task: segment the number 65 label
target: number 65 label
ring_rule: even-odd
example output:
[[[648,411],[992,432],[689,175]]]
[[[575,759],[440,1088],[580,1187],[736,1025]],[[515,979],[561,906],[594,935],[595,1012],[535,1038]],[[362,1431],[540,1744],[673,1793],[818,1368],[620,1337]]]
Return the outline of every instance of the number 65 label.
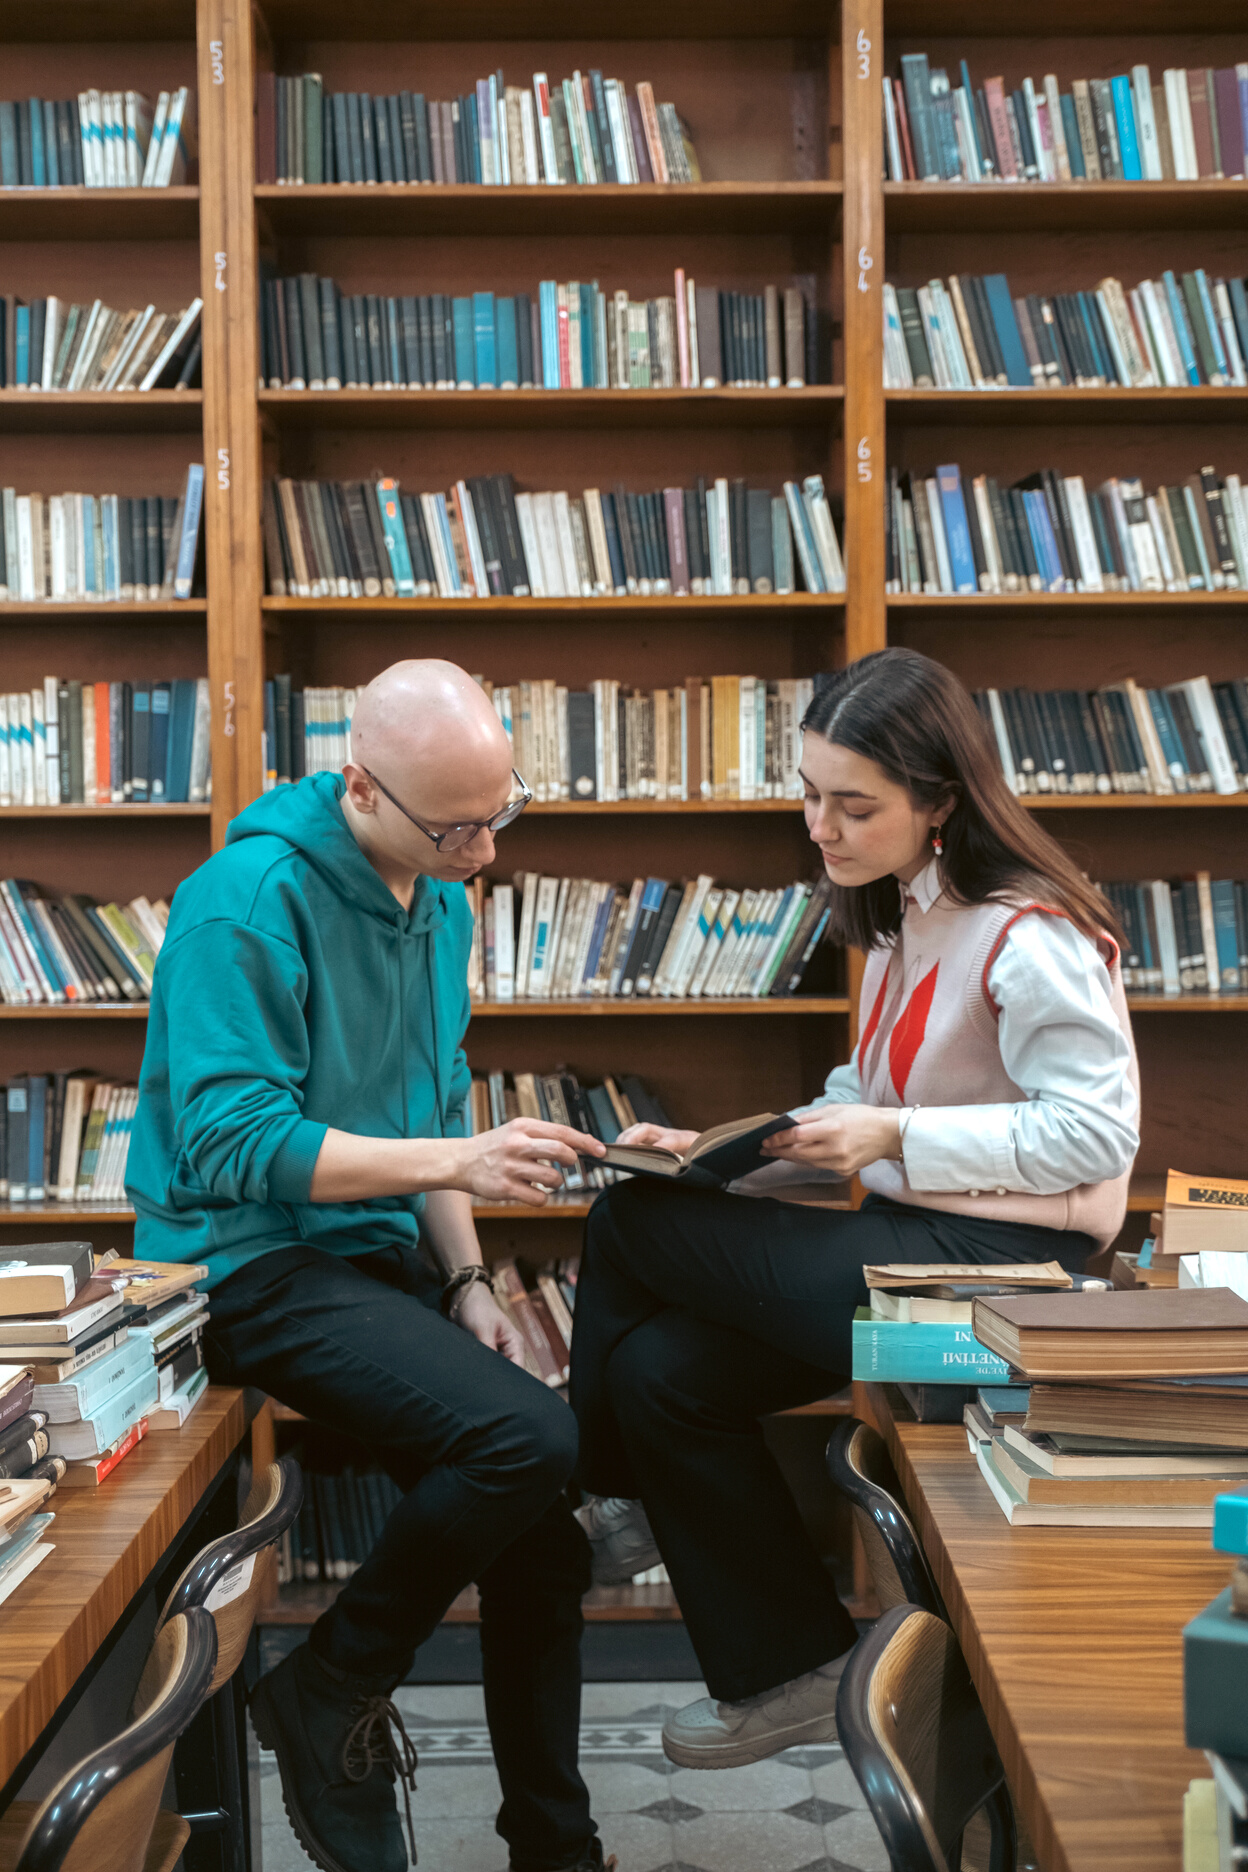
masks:
[[[872,453],[868,438],[864,435],[857,444],[857,476],[860,483],[869,483],[872,479],[872,469],[871,465]]]

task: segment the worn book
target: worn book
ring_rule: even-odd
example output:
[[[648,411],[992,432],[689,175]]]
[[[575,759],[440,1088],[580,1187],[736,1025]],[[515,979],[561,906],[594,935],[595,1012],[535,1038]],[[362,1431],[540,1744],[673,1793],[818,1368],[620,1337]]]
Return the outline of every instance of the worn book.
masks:
[[[126,1457],[148,1433],[148,1417],[143,1415],[129,1425],[128,1430],[104,1451],[97,1455],[80,1460],[69,1461],[59,1484],[63,1487],[94,1487],[103,1483]]]
[[[51,1427],[49,1441],[51,1452],[65,1457],[71,1462],[101,1455],[156,1403],[159,1389],[155,1366],[150,1366],[138,1373],[131,1383],[98,1405],[92,1416]]]
[[[1072,1436],[1068,1434],[1047,1435],[1026,1430],[1020,1422],[1007,1422],[1001,1429],[1006,1445],[1048,1473],[1058,1477],[1136,1477],[1186,1475],[1237,1478],[1248,1476],[1248,1455],[1236,1450],[1213,1451],[1196,1444],[1133,1441],[1125,1438]],[[1238,1482],[1230,1480],[1225,1486],[1234,1489]]]
[[[705,1188],[722,1188],[733,1181],[772,1164],[774,1160],[762,1154],[760,1146],[771,1135],[793,1127],[798,1121],[791,1115],[778,1116],[768,1113],[717,1126],[701,1134],[683,1154],[657,1145],[610,1144],[604,1158],[592,1160],[637,1174],[654,1176]]]
[[[0,1349],[10,1358],[15,1357],[17,1348],[52,1348],[70,1344],[122,1308],[122,1296],[107,1279],[95,1276],[85,1283],[71,1304],[59,1311],[34,1318],[0,1319]]]
[[[974,1449],[978,1466],[994,1497],[1011,1526],[1063,1526],[1092,1528],[1207,1527],[1212,1526],[1213,1505],[1177,1504],[1096,1503],[1026,1499],[993,1458],[997,1445],[981,1442]]]
[[[1072,1277],[1057,1262],[1000,1267],[950,1264],[947,1268],[927,1265],[907,1269],[903,1263],[864,1267],[872,1313],[881,1318],[906,1323],[941,1323],[971,1326],[973,1302],[976,1298],[1008,1295],[1012,1292],[1066,1289],[1072,1285]]]
[[[1078,1474],[1053,1472],[1003,1433],[992,1440],[990,1453],[996,1469],[1026,1503],[1039,1504],[1180,1508],[1211,1508],[1216,1496],[1238,1486],[1234,1470],[1218,1473],[1149,1471],[1142,1473],[1095,1472]]]
[[[1204,1250],[1228,1252],[1248,1251],[1248,1182],[1197,1176],[1170,1170],[1167,1176],[1162,1233],[1155,1252],[1168,1256],[1197,1253]]]
[[[1166,1439],[1210,1448],[1248,1450],[1248,1379],[1242,1376],[1222,1379],[1184,1379],[1153,1382],[1032,1384],[1025,1428],[1029,1433],[1068,1434],[1089,1437],[1109,1436],[1145,1443]]]
[[[1035,1294],[974,1301],[973,1324],[975,1337],[1029,1378],[1104,1380],[1248,1372],[1248,1303],[1225,1288]]]

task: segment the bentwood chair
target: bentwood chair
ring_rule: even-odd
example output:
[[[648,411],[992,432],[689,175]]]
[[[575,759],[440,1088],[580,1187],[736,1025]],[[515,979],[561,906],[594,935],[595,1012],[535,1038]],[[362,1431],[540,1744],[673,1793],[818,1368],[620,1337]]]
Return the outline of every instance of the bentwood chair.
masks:
[[[837,1719],[842,1747],[884,1842],[892,1872],[961,1872],[963,1835],[973,1818],[982,1813],[988,1834],[987,1872],[1014,1872],[1017,1860],[1015,1821],[1003,1766],[953,1631],[943,1619],[916,1605],[898,1604],[887,1610],[851,1654],[838,1688]]]
[[[849,1499],[881,1609],[902,1604],[918,1605],[942,1620],[948,1617],[916,1532],[904,1504],[900,1487],[885,1445],[878,1433],[862,1421],[849,1417],[838,1424],[829,1441],[825,1456],[831,1483]]]
[[[185,1820],[159,1807],[176,1741],[206,1701],[218,1659],[217,1630],[211,1614],[194,1607],[168,1620],[156,1636],[136,1697],[134,1719],[124,1731],[67,1772],[42,1803],[13,1803],[0,1820],[0,1872],[172,1872],[191,1833]]]
[[[215,1620],[219,1654],[210,1690],[211,1703],[202,1716],[203,1737],[188,1738],[187,1748],[202,1738],[216,1771],[209,1784],[209,1805],[183,1800],[191,1833],[220,1835],[221,1853],[230,1872],[241,1872],[248,1863],[243,1789],[246,1767],[244,1696],[241,1667],[257,1613],[273,1594],[279,1542],[298,1514],[303,1498],[302,1474],[297,1463],[287,1456],[256,1474],[242,1511],[238,1527],[206,1545],[185,1568],[172,1590],[162,1615],[162,1623],[194,1607],[201,1607]],[[203,1773],[196,1773],[197,1790],[202,1791]]]

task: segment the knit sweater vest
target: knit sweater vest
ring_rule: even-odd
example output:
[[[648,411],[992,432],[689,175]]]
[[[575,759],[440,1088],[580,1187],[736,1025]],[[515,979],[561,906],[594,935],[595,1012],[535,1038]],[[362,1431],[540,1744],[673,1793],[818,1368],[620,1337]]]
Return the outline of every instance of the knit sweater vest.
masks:
[[[864,1104],[895,1108],[1023,1103],[1027,1095],[1009,1078],[1000,1055],[997,1031],[998,1012],[988,988],[988,974],[1013,924],[1023,916],[1064,914],[1021,896],[964,907],[942,896],[926,912],[909,896],[898,936],[868,955],[860,1000],[859,1070]],[[906,1205],[1087,1233],[1104,1247],[1118,1235],[1126,1212],[1128,1175],[1050,1195],[985,1189],[962,1192],[928,1192],[912,1188],[901,1162],[880,1159],[859,1172],[864,1187]],[[1112,1006],[1129,1045],[1131,1080],[1138,1090],[1138,1068],[1116,945],[1105,935],[1098,946],[1109,969]]]

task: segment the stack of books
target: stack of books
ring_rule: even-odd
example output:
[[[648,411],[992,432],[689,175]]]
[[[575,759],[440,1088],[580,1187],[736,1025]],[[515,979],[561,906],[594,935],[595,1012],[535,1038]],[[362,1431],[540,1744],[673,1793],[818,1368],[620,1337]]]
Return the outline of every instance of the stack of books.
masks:
[[[917,289],[884,285],[885,388],[925,387],[990,390],[998,388],[1242,386],[1248,379],[1248,297],[1242,277],[1210,278],[1202,268],[1176,276],[1168,268],[1157,281],[1144,280],[1128,294],[1114,276],[1100,280],[1095,289],[1011,297],[1006,275],[950,276],[947,287],[938,277]]]
[[[641,80],[630,97],[624,84],[595,70],[552,83],[545,72],[533,73],[531,89],[507,85],[500,69],[454,100],[433,101],[409,90],[379,98],[366,93],[324,93],[320,74],[285,77],[263,74],[257,80],[256,165],[257,181],[317,185],[331,182],[474,184],[489,186],[628,184],[699,182],[701,175],[691,136],[672,103],[656,103],[651,84]]]
[[[1005,1362],[1012,1377],[1028,1386],[1026,1418],[975,1440],[976,1460],[997,1502],[1012,1525],[1167,1527],[1210,1526],[1215,1497],[1248,1476],[1248,1301],[1226,1287],[1195,1290],[1161,1289],[990,1297],[974,1302],[973,1331],[980,1344]]]
[[[1243,712],[1244,682],[1213,685],[1203,676],[1146,690],[1129,678],[1092,692],[1065,690],[1042,692],[991,689],[975,693],[976,705],[997,746],[1007,784],[1016,795],[1128,793],[1161,796],[1183,793],[1236,794],[1248,789],[1248,719]]]
[[[203,466],[195,462],[188,467],[181,493],[176,497],[70,493],[46,497],[39,493],[21,494],[9,486],[0,491],[0,600],[27,602],[154,602],[203,596],[202,553]]]
[[[978,1342],[972,1329],[972,1304],[982,1295],[1056,1291],[1072,1287],[1073,1277],[1056,1262],[985,1267],[975,1264],[877,1264],[863,1268],[871,1304],[857,1310],[852,1327],[852,1375],[855,1380],[897,1383],[921,1422],[958,1422],[973,1391],[982,1386],[1009,1387],[1012,1378],[1004,1360]]]
[[[0,185],[7,187],[56,187],[75,186],[123,188],[177,186],[187,181],[195,154],[195,92],[184,86],[159,93],[154,113],[149,99],[140,92],[88,89],[65,101],[30,99],[0,102]]]
[[[272,389],[331,390],[363,388],[425,390],[721,387],[801,387],[817,380],[807,351],[816,334],[815,314],[802,287],[767,285],[761,295],[701,286],[677,268],[673,295],[633,301],[625,288],[603,293],[597,282],[541,281],[533,294],[342,295],[333,280],[311,274],[263,281],[261,307],[262,382]]]
[[[1161,85],[1153,83],[1148,64],[1135,64],[1128,75],[1072,80],[1069,92],[1061,92],[1056,75],[1047,73],[1039,86],[1030,76],[1008,93],[1000,75],[973,86],[966,60],[960,62],[961,85],[953,86],[947,68],[930,66],[926,53],[902,55],[899,79],[883,79],[886,178],[893,181],[1066,182],[1076,179],[1129,181],[1244,177],[1245,125],[1248,121],[1248,62],[1222,68],[1166,68]]]
[[[0,1362],[0,1602],[53,1549],[43,1539],[54,1519],[52,1512],[40,1512],[66,1472],[64,1460],[48,1455],[47,1412],[33,1408],[33,1378],[28,1366]]]
[[[135,682],[48,678],[35,689],[0,696],[0,805],[123,804],[172,804],[205,799],[211,770],[208,678]]]
[[[0,387],[48,391],[117,391],[196,387],[202,362],[201,299],[176,312],[159,313],[153,305],[123,313],[106,307],[101,300],[79,304],[52,297],[25,302],[12,293],[0,297]]]
[[[968,490],[959,465],[948,463],[928,474],[890,469],[886,575],[888,591],[920,593],[996,594],[1026,591],[1214,591],[1248,586],[1248,508],[1240,476],[1232,473],[1220,479],[1213,465],[1149,494],[1141,477],[1110,477],[1090,492],[1081,476],[1040,469],[1005,488],[993,476],[972,476]]]
[[[0,998],[7,1005],[59,1005],[94,1001],[145,1000],[150,993],[156,956],[162,944],[169,911],[166,901],[138,897],[125,906],[114,903],[99,905],[83,893],[48,899],[27,880],[0,879]]]
[[[661,878],[637,878],[630,889],[610,883],[520,873],[513,884],[473,880],[474,937],[468,984],[473,999],[497,1002],[534,1000],[754,998],[787,996],[829,986],[830,958],[818,953],[830,918],[830,886],[825,875],[778,890],[740,890],[717,885],[709,873],[677,884]]]
[[[1248,985],[1248,886],[1241,880],[1213,879],[1207,871],[1198,871],[1193,878],[1171,881],[1159,879],[1098,885],[1116,912],[1128,942],[1122,956],[1122,982],[1131,994],[1196,995],[1240,994]]]
[[[468,1135],[477,1136],[522,1116],[570,1126],[608,1145],[614,1144],[621,1132],[640,1122],[669,1128],[672,1122],[655,1094],[635,1074],[605,1075],[600,1085],[583,1085],[576,1074],[561,1067],[549,1073],[498,1071],[472,1078],[465,1116]],[[619,1178],[616,1170],[590,1157],[562,1170],[564,1191],[575,1195],[606,1187]]]
[[[404,493],[390,476],[371,483],[298,481],[283,477],[264,483],[263,523],[268,589],[274,596],[480,598],[707,595],[724,597],[793,592],[830,593],[846,589],[840,544],[821,474],[784,483],[783,494],[748,487],[745,477],[698,478],[693,488],[668,487],[637,495],[618,484],[613,493],[587,487],[579,497],[560,491],[518,492],[510,473],[458,480],[448,492]]]

